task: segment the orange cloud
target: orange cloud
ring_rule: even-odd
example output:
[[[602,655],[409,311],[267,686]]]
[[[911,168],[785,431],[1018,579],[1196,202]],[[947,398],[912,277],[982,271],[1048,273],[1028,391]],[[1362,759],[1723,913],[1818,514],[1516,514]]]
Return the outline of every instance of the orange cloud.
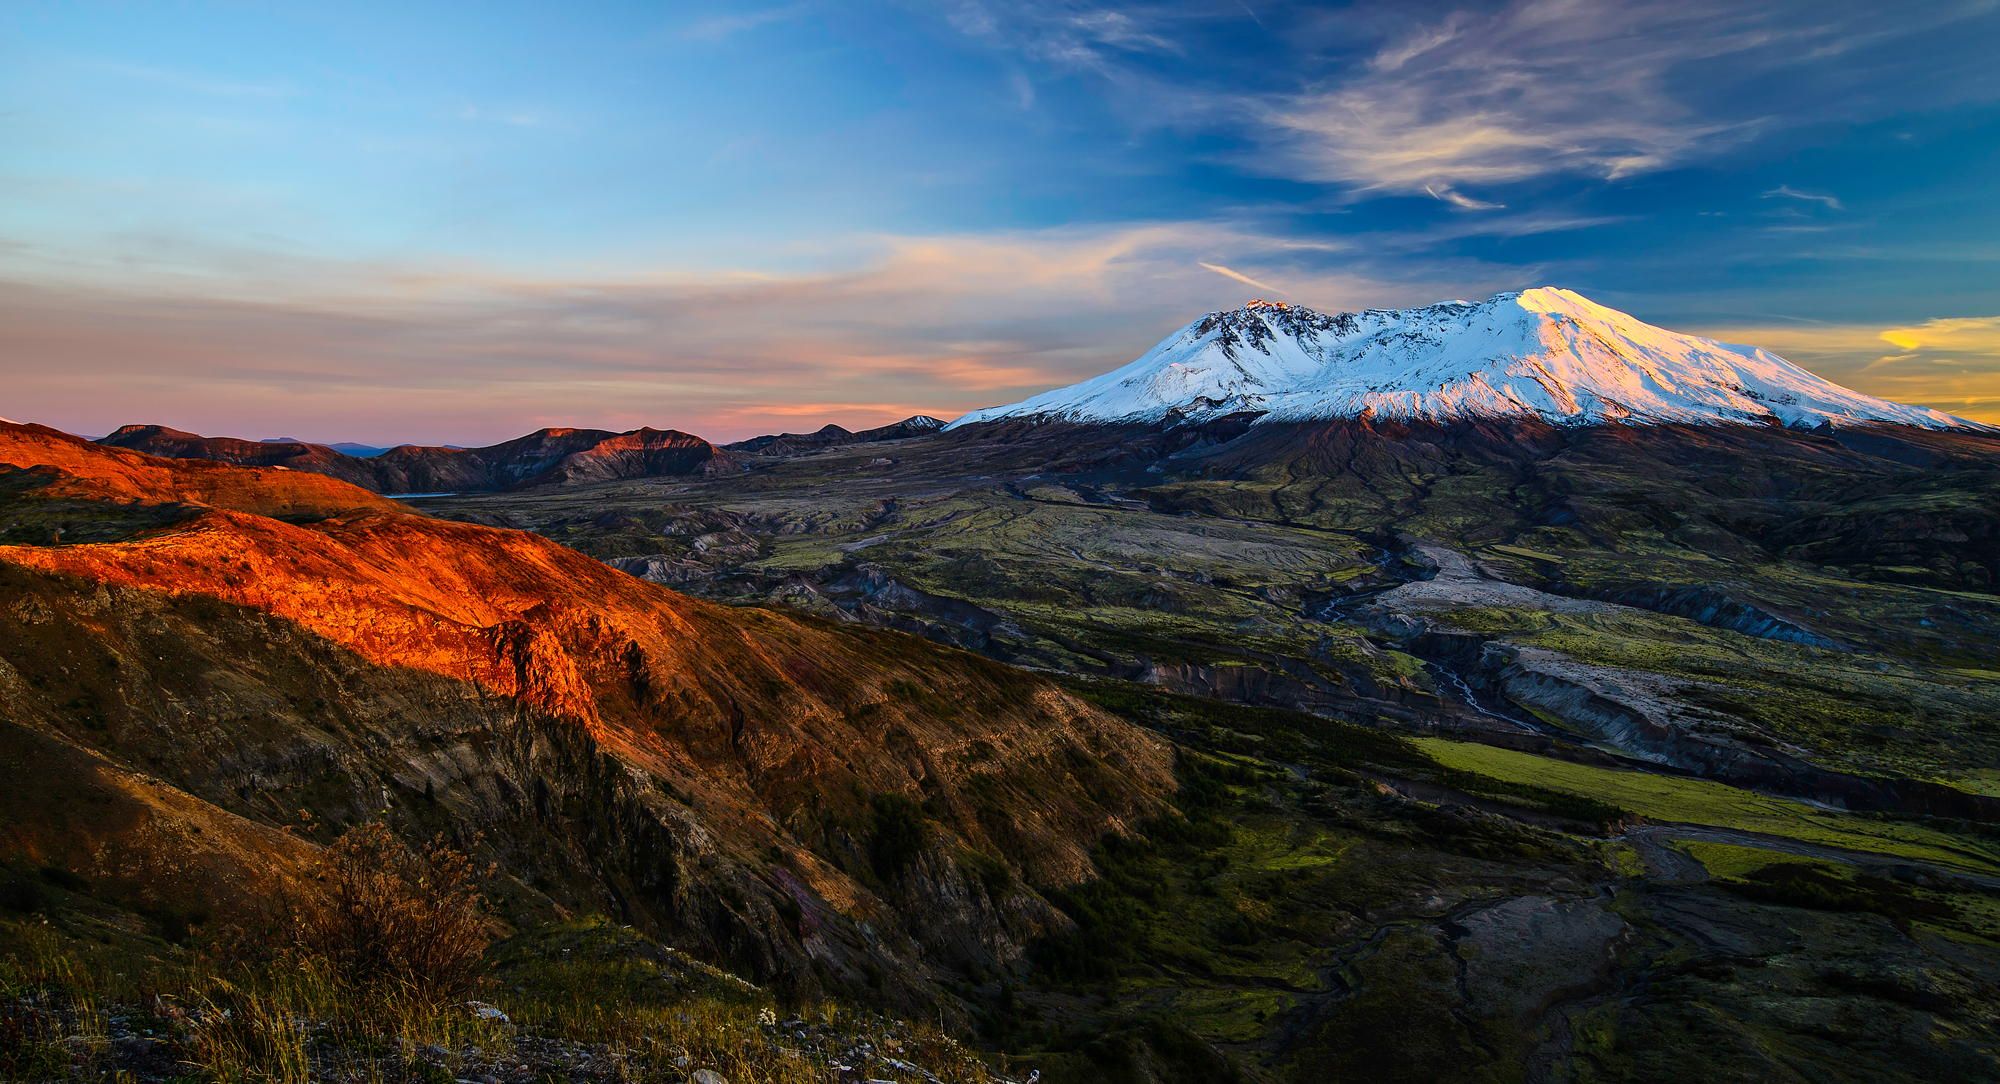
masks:
[[[1700,334],[1724,341],[1759,345],[1828,378],[1872,395],[1929,406],[1981,422],[2000,423],[2000,316],[1937,319],[1887,328],[1874,324],[1736,326],[1703,330]]]

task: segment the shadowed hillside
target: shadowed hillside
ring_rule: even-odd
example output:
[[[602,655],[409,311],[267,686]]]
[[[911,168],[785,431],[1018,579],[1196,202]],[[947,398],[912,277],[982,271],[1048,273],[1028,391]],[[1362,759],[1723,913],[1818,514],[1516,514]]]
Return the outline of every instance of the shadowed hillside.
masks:
[[[523,906],[593,906],[674,930],[751,973],[806,987],[866,988],[911,1006],[937,1000],[943,975],[1003,966],[1032,937],[1064,921],[1036,892],[1089,876],[1092,843],[1156,813],[1172,784],[1162,743],[1032,677],[893,634],[849,632],[768,612],[723,609],[655,587],[532,535],[370,510],[377,499],[312,475],[173,463],[27,431],[10,434],[15,460],[53,460],[60,493],[102,492],[141,476],[202,479],[207,506],[121,542],[4,548],[6,726],[58,774],[48,808],[95,808],[87,794],[108,787],[151,812],[79,822],[28,816],[10,838],[37,861],[70,860],[82,875],[112,878],[166,820],[203,839],[183,844],[189,862],[231,869],[212,884],[135,880],[130,889],[147,902],[230,906],[230,886],[273,866],[195,824],[235,816],[279,827],[307,808],[329,826],[353,822],[386,804],[410,830],[490,831],[493,846],[519,860]],[[272,479],[359,495],[364,514],[295,525],[237,509],[267,506]]]

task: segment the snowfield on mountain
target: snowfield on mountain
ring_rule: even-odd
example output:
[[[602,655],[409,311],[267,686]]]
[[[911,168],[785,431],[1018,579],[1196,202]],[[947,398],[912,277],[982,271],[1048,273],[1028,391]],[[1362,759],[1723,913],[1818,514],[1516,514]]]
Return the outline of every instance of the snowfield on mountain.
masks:
[[[1541,287],[1473,303],[1454,301],[1407,309],[1325,314],[1289,303],[1255,300],[1239,309],[1206,314],[1120,369],[1016,403],[970,412],[949,428],[1006,418],[1045,418],[1089,422],[1169,422],[1257,412],[1265,422],[1364,417],[1420,421],[1534,416],[1555,424],[1640,423],[1779,423],[1790,426],[1892,423],[1932,428],[1977,427],[1950,414],[1868,396],[1825,380],[1761,348],[1723,343],[1661,329],[1562,288]]]

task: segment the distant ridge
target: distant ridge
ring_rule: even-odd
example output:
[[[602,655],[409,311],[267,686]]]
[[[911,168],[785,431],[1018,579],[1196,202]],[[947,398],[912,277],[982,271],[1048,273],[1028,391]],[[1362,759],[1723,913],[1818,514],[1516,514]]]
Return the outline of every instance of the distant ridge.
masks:
[[[732,473],[742,467],[732,454],[697,436],[673,430],[645,428],[622,433],[593,429],[545,428],[516,439],[481,448],[402,445],[365,457],[345,453],[331,446],[291,441],[253,441],[222,437],[206,437],[158,425],[126,425],[98,442],[172,458],[213,460],[243,466],[280,467],[329,475],[383,494],[492,491],[538,485],[577,484],[631,478]]]
[[[947,425],[943,420],[926,415],[917,415],[894,423],[856,432],[831,423],[810,434],[780,434],[759,436],[725,445],[728,450],[775,456],[804,454],[826,448],[851,444],[899,440],[939,431]]]
[[[354,442],[328,442],[324,446],[344,454],[360,458],[371,458],[381,454],[395,445],[383,446],[371,445]],[[261,443],[280,444],[299,444],[308,443],[293,437],[279,437],[277,438],[265,438]]]

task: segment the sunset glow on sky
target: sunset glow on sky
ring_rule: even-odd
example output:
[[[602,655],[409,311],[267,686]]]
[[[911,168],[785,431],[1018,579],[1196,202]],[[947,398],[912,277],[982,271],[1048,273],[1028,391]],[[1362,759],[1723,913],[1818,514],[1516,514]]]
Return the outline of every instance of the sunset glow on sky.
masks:
[[[0,26],[0,414],[96,436],[128,421],[255,438],[488,443],[544,425],[677,427],[718,439],[838,422],[854,427],[1014,400],[1124,363],[1200,312],[1273,295],[1327,310],[1411,304],[1556,283],[1665,327],[1765,347],[1858,390],[2000,423],[2000,9],[1986,0],[1890,6],[1855,3],[1292,4],[1253,0],[1106,6],[1067,2],[805,3],[754,4],[8,5]]]

